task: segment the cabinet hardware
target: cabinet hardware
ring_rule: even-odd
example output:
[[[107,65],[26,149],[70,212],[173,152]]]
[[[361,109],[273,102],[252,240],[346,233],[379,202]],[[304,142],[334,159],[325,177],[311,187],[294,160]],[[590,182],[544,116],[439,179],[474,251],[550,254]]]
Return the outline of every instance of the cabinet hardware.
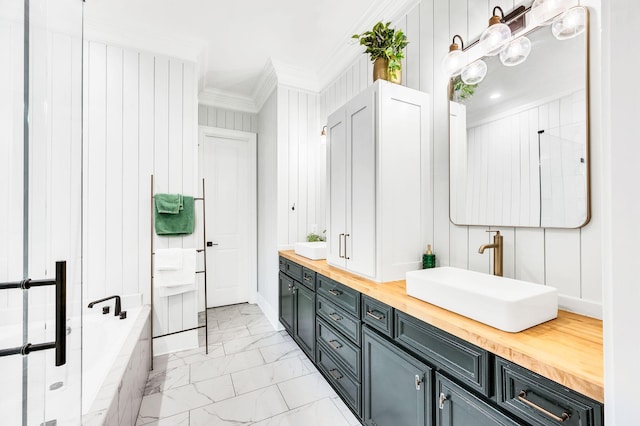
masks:
[[[341,321],[343,318],[335,313],[331,313],[327,315],[333,320],[336,321]]]
[[[554,420],[558,422],[564,422],[570,418],[570,414],[565,411],[561,416],[557,416],[549,411],[530,401],[526,399],[527,392],[523,390],[518,394],[518,400]]]
[[[343,345],[341,344],[336,340],[330,340],[328,342],[331,347],[336,350],[340,349]]]
[[[421,385],[423,381],[421,376],[419,375],[415,375],[415,386],[417,391],[419,391],[421,387]]]
[[[288,286],[288,290],[291,292],[292,292],[294,287],[293,288],[293,284],[289,284]]]
[[[309,276],[305,275],[304,278],[305,281],[311,281],[312,278]]]
[[[340,233],[338,239],[339,237],[339,258],[343,258],[345,257],[342,253],[342,248],[344,233]]]
[[[328,292],[334,296],[340,296],[342,293],[343,292],[335,289],[329,289]]]
[[[339,380],[344,377],[343,376],[343,375],[339,373],[336,369],[332,369],[330,370],[329,371],[330,375],[332,376],[334,380]]]
[[[440,410],[443,410],[445,401],[448,399],[448,396],[443,393],[441,393],[439,397],[439,404],[438,406]]]
[[[384,314],[378,312],[378,311],[372,310],[374,311],[366,311],[366,315],[371,317],[379,321],[384,320],[385,318]],[[376,315],[377,312],[380,315]]]
[[[297,291],[297,287],[293,286],[292,290],[293,291],[291,292],[295,294]]]
[[[349,258],[347,252],[347,237],[350,237],[350,234],[345,234],[344,242],[345,248],[344,253],[345,251],[344,258],[347,260],[351,259]]]

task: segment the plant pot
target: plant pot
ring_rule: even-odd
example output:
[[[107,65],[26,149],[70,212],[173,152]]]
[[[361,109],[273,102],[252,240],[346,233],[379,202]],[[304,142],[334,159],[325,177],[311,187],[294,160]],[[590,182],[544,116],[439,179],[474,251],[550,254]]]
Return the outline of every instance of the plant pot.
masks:
[[[397,70],[393,76],[389,73],[388,68],[388,61],[382,58],[377,58],[374,63],[373,74],[373,80],[374,82],[379,79],[386,80],[397,84],[401,84],[402,80],[402,70]]]
[[[388,80],[388,61],[382,58],[375,59],[373,70],[373,79],[374,83],[377,79]]]

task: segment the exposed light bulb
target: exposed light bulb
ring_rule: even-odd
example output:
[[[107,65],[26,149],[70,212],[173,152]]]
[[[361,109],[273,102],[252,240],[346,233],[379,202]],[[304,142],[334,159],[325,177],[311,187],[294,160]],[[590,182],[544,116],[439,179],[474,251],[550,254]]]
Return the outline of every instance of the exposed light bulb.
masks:
[[[529,39],[523,36],[514,40],[505,47],[500,53],[500,59],[503,65],[508,66],[513,66],[518,65],[525,61],[531,51],[531,43]]]
[[[564,40],[572,38],[582,33],[586,30],[587,20],[587,13],[585,8],[581,7],[576,7],[570,9],[562,15],[555,19],[551,28],[553,35],[559,40]]]
[[[467,58],[466,60],[467,55],[463,51],[459,50],[453,50],[448,53],[443,60],[442,65],[442,69],[445,75],[449,77],[453,77],[459,75],[466,64]]]
[[[494,56],[500,53],[506,43],[508,43],[511,38],[511,31],[507,24],[501,23],[501,18],[495,14],[489,21],[489,27],[481,34],[479,46],[484,55],[490,56]]]

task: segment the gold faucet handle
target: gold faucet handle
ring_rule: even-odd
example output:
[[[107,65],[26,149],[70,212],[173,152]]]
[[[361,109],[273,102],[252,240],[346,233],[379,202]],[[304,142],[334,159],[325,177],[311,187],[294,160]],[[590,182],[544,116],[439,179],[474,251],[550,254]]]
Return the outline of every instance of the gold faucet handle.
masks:
[[[496,233],[495,236],[499,236],[501,235],[499,230],[487,230],[484,232],[490,233],[494,232]]]

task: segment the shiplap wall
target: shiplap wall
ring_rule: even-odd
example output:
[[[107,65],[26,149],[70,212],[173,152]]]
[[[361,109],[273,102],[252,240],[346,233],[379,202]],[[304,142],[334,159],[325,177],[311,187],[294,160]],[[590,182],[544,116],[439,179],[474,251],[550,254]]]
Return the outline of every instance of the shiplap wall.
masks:
[[[422,0],[418,6],[394,24],[404,30],[409,38],[403,69],[403,84],[432,94],[434,112],[432,129],[434,200],[433,247],[440,265],[448,265],[490,273],[492,260],[491,254],[478,255],[477,248],[490,240],[489,227],[453,225],[449,219],[449,170],[447,81],[441,70],[441,63],[454,34],[460,34],[467,44],[478,37],[484,29],[494,6],[501,6],[506,13],[521,4],[530,5],[531,1],[497,0],[450,0],[446,2],[434,0]],[[498,227],[504,235],[504,275],[556,287],[561,294],[560,303],[563,307],[597,317],[601,316],[602,293],[600,257],[601,235],[601,218],[594,214],[589,224],[581,229],[557,229]],[[591,122],[591,204],[596,205],[601,202],[601,183],[600,172],[602,165],[599,135],[600,99],[599,40],[600,34],[597,19],[600,9],[600,1],[580,1],[591,8]],[[320,118],[326,122],[326,117],[355,94],[372,83],[372,65],[364,54],[337,79],[320,93]]]
[[[258,133],[258,115],[253,113],[241,112],[205,105],[198,105],[198,124],[206,126],[257,133]]]
[[[154,174],[155,193],[180,193],[197,196],[197,112],[195,64],[144,52],[88,41],[85,45],[84,106],[85,110],[84,141],[84,206],[85,300],[91,300],[114,294],[143,294],[144,303],[150,303],[151,174]],[[197,326],[196,295],[192,292],[165,298],[154,297],[154,335],[160,335]],[[194,234],[180,237],[154,237],[155,248],[199,248],[198,228]],[[201,211],[196,201],[196,216]]]
[[[292,246],[295,242],[306,241],[306,237],[312,230],[312,226],[316,224],[319,234],[325,229],[324,204],[324,193],[318,190],[317,182],[325,177],[324,152],[320,134],[322,127],[318,118],[318,95],[278,85],[277,92],[277,136],[278,190],[278,247]]]

